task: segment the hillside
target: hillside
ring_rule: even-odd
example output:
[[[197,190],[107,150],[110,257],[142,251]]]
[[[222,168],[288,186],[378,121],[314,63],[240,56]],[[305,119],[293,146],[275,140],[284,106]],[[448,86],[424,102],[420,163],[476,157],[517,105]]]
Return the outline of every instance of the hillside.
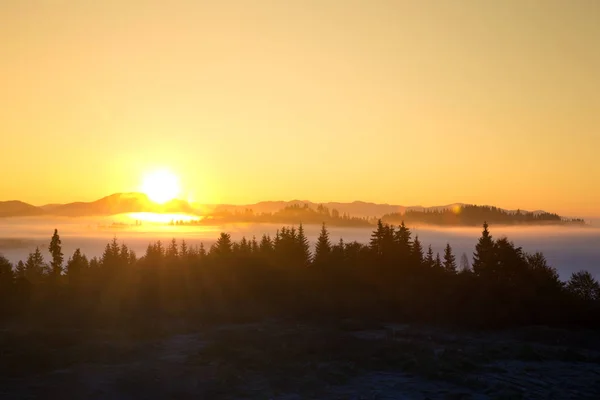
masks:
[[[359,226],[373,224],[379,217],[391,223],[398,223],[403,220],[407,223],[428,223],[436,225],[478,225],[484,220],[496,223],[528,223],[539,224],[573,222],[584,223],[580,220],[567,220],[558,215],[539,210],[531,212],[520,210],[509,210],[488,206],[475,206],[459,203],[431,207],[394,205],[357,201],[348,203],[338,202],[317,203],[309,201],[296,200],[288,201],[264,201],[252,204],[239,205],[219,204],[192,205],[184,200],[175,199],[162,204],[158,204],[150,200],[146,194],[134,192],[130,193],[116,193],[91,202],[77,202],[62,204],[49,204],[39,207],[19,201],[8,201],[0,202],[0,217],[49,216],[79,217],[94,216],[108,216],[127,213],[137,213],[141,212],[171,214],[186,214],[206,217],[202,224],[217,223],[235,223],[239,222],[256,223],[272,222],[281,223],[295,223],[302,222],[308,224],[325,222],[330,225],[347,226]]]
[[[32,216],[41,215],[45,213],[43,209],[21,201],[13,200],[11,201],[0,201],[0,217],[13,217]]]
[[[125,213],[140,212],[167,213],[195,213],[195,210],[190,206],[188,202],[181,200],[172,200],[162,205],[152,202],[147,195],[140,193],[118,193],[100,199],[93,202],[78,202],[61,205],[55,205],[47,211],[52,215],[73,217],[90,216],[107,216]]]

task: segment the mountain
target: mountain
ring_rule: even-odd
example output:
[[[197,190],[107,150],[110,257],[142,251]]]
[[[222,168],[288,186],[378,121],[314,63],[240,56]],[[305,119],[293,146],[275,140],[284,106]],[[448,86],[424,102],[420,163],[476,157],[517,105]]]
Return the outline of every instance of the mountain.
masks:
[[[194,214],[195,210],[190,205],[187,201],[179,200],[175,199],[163,204],[158,204],[150,200],[147,195],[140,193],[118,193],[100,199],[93,202],[78,202],[59,205],[48,206],[47,211],[50,215],[76,217],[87,216],[107,216],[125,213],[141,212],[164,213],[183,213]]]
[[[92,202],[77,202],[47,207],[48,213],[59,216],[68,216],[72,217],[87,216],[96,216],[111,215],[130,212],[146,211],[149,200],[145,195],[137,193],[117,193]]]
[[[23,216],[32,216],[41,215],[45,213],[43,209],[21,201],[14,200],[12,201],[0,201],[0,217]]]
[[[187,201],[174,199],[163,204],[158,204],[150,200],[147,195],[140,193],[118,193],[90,202],[76,202],[64,204],[49,204],[39,207],[19,201],[6,201],[0,202],[0,217],[10,217],[39,216],[43,215],[54,216],[80,217],[89,216],[107,216],[125,213],[141,212],[164,213],[176,213],[197,214],[198,211],[190,205]]]
[[[0,202],[0,217],[35,216],[45,215],[54,216],[80,217],[89,216],[107,216],[126,213],[144,212],[173,214],[182,213],[201,216],[228,213],[241,213],[251,209],[253,214],[274,213],[286,208],[297,205],[302,207],[306,205],[313,209],[323,206],[331,210],[335,209],[342,215],[347,215],[360,218],[379,218],[383,216],[398,213],[403,214],[407,211],[440,211],[464,206],[463,202],[439,206],[428,207],[418,206],[406,206],[356,201],[348,203],[336,202],[319,203],[303,200],[279,201],[265,201],[252,204],[240,205],[217,204],[191,205],[188,201],[175,199],[162,204],[158,204],[150,200],[146,194],[133,192],[134,193],[116,193],[91,202],[76,202],[64,204],[49,204],[39,207],[19,201],[8,201]],[[503,210],[509,213],[516,213],[517,210]],[[544,211],[536,210],[534,214],[540,214]],[[525,210],[520,210],[525,214]]]

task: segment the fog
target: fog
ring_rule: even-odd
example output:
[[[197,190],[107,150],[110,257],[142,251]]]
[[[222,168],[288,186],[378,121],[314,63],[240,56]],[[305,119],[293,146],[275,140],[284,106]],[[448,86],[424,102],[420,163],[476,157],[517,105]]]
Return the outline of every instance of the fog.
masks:
[[[120,242],[124,242],[140,256],[144,254],[148,244],[157,240],[170,241],[173,237],[178,240],[185,239],[188,244],[193,245],[203,242],[208,248],[222,231],[230,233],[234,240],[256,236],[258,240],[265,233],[274,236],[275,232],[281,226],[272,224],[249,225],[245,224],[221,226],[166,226],[147,224],[140,226],[112,226],[113,222],[120,221],[117,217],[104,218],[8,218],[0,220],[0,252],[12,262],[26,259],[29,252],[39,245],[48,261],[49,257],[47,249],[50,238],[55,228],[59,230],[66,260],[79,247],[88,257],[100,256],[107,242],[116,237]],[[600,278],[600,229],[596,227],[585,227],[581,228],[564,226],[542,227],[490,226],[490,231],[494,238],[506,236],[528,252],[540,251],[544,253],[550,264],[557,269],[562,279],[568,279],[571,273],[584,269],[590,271],[596,278]],[[414,234],[418,235],[425,250],[430,243],[434,252],[442,252],[446,243],[450,243],[458,261],[463,252],[471,258],[477,240],[481,233],[481,228],[446,228],[418,226],[411,228]],[[372,228],[341,228],[329,227],[332,242],[337,242],[342,236],[345,241],[356,241],[368,243]],[[309,239],[313,244],[319,233],[320,226],[304,226]]]

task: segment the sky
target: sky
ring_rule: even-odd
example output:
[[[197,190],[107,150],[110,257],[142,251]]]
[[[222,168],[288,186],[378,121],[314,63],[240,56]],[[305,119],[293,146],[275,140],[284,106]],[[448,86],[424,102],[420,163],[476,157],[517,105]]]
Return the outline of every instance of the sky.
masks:
[[[405,205],[438,205],[456,202],[491,204],[506,208],[539,209],[575,216],[600,216],[600,2],[593,0],[517,0],[489,1],[473,0],[375,1],[344,0],[236,1],[2,0],[0,10],[0,200],[18,199],[35,204],[93,200],[112,193],[137,190],[146,172],[163,167],[178,175],[184,196],[197,202],[245,204],[263,200],[367,201]]]

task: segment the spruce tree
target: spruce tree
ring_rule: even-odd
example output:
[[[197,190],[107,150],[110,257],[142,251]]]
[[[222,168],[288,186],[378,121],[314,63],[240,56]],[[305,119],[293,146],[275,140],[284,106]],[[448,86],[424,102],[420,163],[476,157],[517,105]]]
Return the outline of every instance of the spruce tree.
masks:
[[[381,219],[377,220],[377,229],[374,231],[372,233],[369,246],[375,255],[381,256],[382,252],[384,231],[385,230]]]
[[[187,244],[185,240],[182,240],[182,242],[180,248],[180,256],[185,259],[186,258],[189,256],[189,252]]]
[[[38,246],[33,253],[30,253],[25,264],[25,277],[32,283],[37,283],[43,280],[45,273],[46,275],[47,266],[44,261],[43,255],[41,253]]]
[[[251,250],[249,241],[247,240],[245,236],[243,236],[239,243],[239,245],[238,249],[241,254],[246,255],[250,254]]]
[[[310,244],[305,234],[304,229],[302,223],[300,223],[296,237],[296,241],[298,245],[299,257],[301,264],[305,266],[310,264],[311,259]]]
[[[443,268],[443,266],[439,253],[440,252],[436,253],[436,258],[434,264],[434,268],[437,270],[442,270]]]
[[[259,245],[259,249],[260,253],[264,256],[267,256],[271,254],[273,250],[273,244],[271,239],[269,235],[265,234],[263,234]]]
[[[0,253],[0,291],[4,291],[0,295],[1,297],[5,293],[8,288],[13,283],[14,277],[13,267],[9,260]]]
[[[64,260],[62,251],[61,240],[59,235],[57,229],[55,229],[48,249],[51,254],[52,258],[51,265],[51,274],[55,277],[59,277],[62,273],[63,267],[62,265]]]
[[[411,255],[412,262],[412,266],[418,268],[422,266],[424,262],[423,248],[417,234],[414,241],[412,244]]]
[[[18,278],[26,278],[26,267],[23,261],[19,260],[15,269],[15,277]]]
[[[343,261],[345,256],[345,245],[342,237],[339,241],[336,245],[332,246],[331,253],[331,258],[330,258],[335,266],[339,266]]]
[[[454,274],[456,274],[457,271],[455,257],[452,252],[452,248],[448,242],[447,244],[444,251],[444,261],[443,265],[444,269],[447,273]]]
[[[484,229],[480,238],[476,246],[476,250],[473,256],[473,271],[476,275],[480,275],[484,274],[488,271],[494,270],[494,251],[495,245],[491,235],[490,235],[487,222],[484,222],[483,227]]]
[[[258,241],[257,243],[256,236],[253,236],[253,237],[250,243],[250,249],[252,254],[258,254],[259,250]]]
[[[329,233],[324,223],[323,222],[321,231],[316,243],[315,249],[314,264],[319,265],[325,265],[329,259],[331,252],[331,243],[329,237]]]
[[[172,260],[177,259],[179,255],[179,250],[177,242],[175,238],[172,238],[172,239],[168,246],[166,250],[166,257],[170,258]]]
[[[227,256],[231,254],[233,245],[232,246],[231,236],[226,233],[221,233],[216,243],[212,247],[211,245],[210,253],[217,256]]]
[[[71,258],[67,261],[66,268],[66,274],[70,282],[78,281],[85,270],[90,267],[86,255],[82,254],[80,249],[78,247],[73,254]]]
[[[119,246],[116,236],[112,239],[106,246],[100,261],[103,268],[108,269],[114,269],[121,264],[121,246]],[[159,241],[157,245],[161,242]]]
[[[203,242],[201,242],[198,249],[198,255],[200,259],[204,258],[206,255],[206,251]]]
[[[425,260],[425,266],[429,268],[433,268],[435,263],[433,253],[431,244],[430,246],[429,244],[427,254]]]
[[[395,233],[396,249],[396,257],[398,262],[403,265],[407,265],[410,261],[412,257],[413,251],[412,253],[411,233],[410,229],[406,227],[404,221],[402,221],[398,229]]]

